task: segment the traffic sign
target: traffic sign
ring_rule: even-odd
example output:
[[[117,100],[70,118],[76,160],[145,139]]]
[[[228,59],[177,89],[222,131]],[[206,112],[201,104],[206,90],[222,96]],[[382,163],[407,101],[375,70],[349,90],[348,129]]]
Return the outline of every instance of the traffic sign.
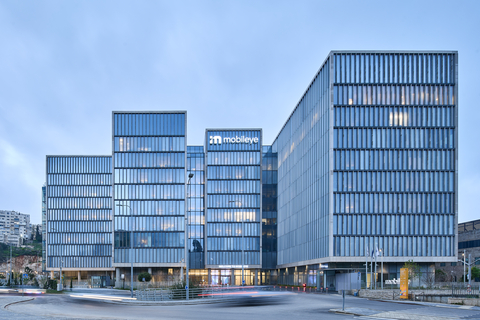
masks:
[[[23,278],[28,278],[28,274],[23,274]]]
[[[245,280],[242,281],[243,285],[245,285]]]
[[[188,288],[188,286],[185,286],[185,290],[189,289]]]

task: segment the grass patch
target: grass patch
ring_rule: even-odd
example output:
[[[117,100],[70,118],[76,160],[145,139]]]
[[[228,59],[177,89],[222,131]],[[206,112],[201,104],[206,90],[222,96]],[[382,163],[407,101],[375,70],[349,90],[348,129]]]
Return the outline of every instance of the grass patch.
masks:
[[[59,291],[51,289],[47,289],[46,292],[48,294],[63,294],[63,291]]]

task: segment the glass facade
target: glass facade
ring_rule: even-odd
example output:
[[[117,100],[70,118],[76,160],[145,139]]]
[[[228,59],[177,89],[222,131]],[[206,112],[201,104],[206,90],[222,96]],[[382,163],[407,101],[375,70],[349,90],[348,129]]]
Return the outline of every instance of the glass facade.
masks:
[[[330,225],[329,208],[330,202],[329,171],[330,155],[329,151],[330,121],[330,61],[328,58],[314,79],[273,143],[272,148],[278,155],[278,196],[277,200],[278,246],[278,264],[283,265],[326,257],[330,255],[329,246]]]
[[[133,257],[135,265],[164,266],[174,263],[180,264],[184,258],[185,234],[184,222],[185,212],[185,179],[186,145],[185,132],[186,116],[185,112],[148,112],[144,113],[122,112],[113,112],[114,205],[114,265],[130,264],[130,231],[133,231]]]
[[[62,267],[66,269],[79,269],[83,268],[112,269],[112,182],[112,160],[110,156],[47,156],[46,214],[47,220],[46,232],[47,260],[46,267],[50,269]]]
[[[278,153],[278,266],[297,266],[299,261],[307,261],[312,264],[333,261],[358,261],[375,248],[382,249],[385,259],[399,257],[454,257],[456,253],[457,191],[457,107],[456,102],[457,56],[455,52],[331,52],[274,142],[273,147]],[[351,257],[342,260],[334,257]]]
[[[205,214],[205,207],[204,203],[205,195],[205,155],[203,146],[187,146],[187,175],[193,174],[192,178],[188,180],[187,189],[187,196],[188,234],[189,269],[202,269],[205,267],[204,260],[204,249],[205,245],[204,238]]]
[[[335,68],[333,94],[334,115],[333,120],[333,191],[334,195],[333,224],[333,255],[338,256],[363,256],[374,248],[382,249],[385,257],[406,256],[455,256],[455,211],[456,159],[455,54],[394,53],[390,54],[340,53],[333,56]]]
[[[277,264],[277,160],[277,153],[273,152],[271,146],[263,146],[262,149],[262,269],[275,269]],[[264,279],[261,283],[265,283]]]
[[[207,255],[206,266],[214,268],[239,268],[243,265],[249,268],[259,268],[261,264],[260,248],[261,244],[261,149],[262,137],[261,130],[206,130],[206,137],[207,186],[206,199],[207,214],[206,221],[207,237]],[[242,260],[242,249],[244,253]]]
[[[407,258],[421,263],[454,262],[457,253],[458,187],[458,157],[457,52],[375,52],[333,51],[327,57],[270,147],[262,145],[262,129],[206,129],[204,146],[186,146],[186,112],[112,112],[112,156],[47,156],[47,182],[42,192],[46,269],[58,268],[61,260],[65,268],[116,268],[117,281],[130,265],[130,245],[134,244],[133,261],[137,269],[180,279],[188,248],[189,267],[196,278],[211,284],[241,284],[243,265],[246,284],[277,281],[293,284],[305,283],[333,287],[338,269],[361,269],[367,255],[377,248],[382,251],[386,265],[382,273],[396,277],[399,266]]]

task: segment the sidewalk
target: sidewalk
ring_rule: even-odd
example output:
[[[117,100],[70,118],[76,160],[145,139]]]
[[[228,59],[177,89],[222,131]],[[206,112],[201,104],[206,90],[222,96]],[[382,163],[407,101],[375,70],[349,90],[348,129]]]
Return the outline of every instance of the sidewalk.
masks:
[[[379,301],[389,303],[390,307],[393,304],[398,304],[399,308],[396,310],[382,310],[381,305],[377,308],[346,307],[345,310],[339,309],[329,309],[330,312],[375,318],[407,320],[436,320],[471,319],[480,319],[480,307],[456,305],[433,303],[426,302],[406,301],[376,300]]]

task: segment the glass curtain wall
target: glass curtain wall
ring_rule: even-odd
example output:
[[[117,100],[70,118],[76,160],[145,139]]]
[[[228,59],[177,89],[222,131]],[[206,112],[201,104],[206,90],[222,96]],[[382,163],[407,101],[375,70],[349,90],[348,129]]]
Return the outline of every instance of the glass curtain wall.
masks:
[[[207,130],[206,135],[207,183],[207,243],[207,267],[241,269],[242,261],[246,268],[260,268],[261,260],[260,254],[261,184],[261,130]],[[242,260],[242,247],[244,251],[244,259]]]
[[[262,149],[262,269],[275,269],[277,264],[277,163],[277,153],[272,151],[272,146],[263,146]]]
[[[47,156],[47,265],[47,269],[63,267],[79,269],[84,268],[112,268],[112,263],[112,193],[111,179],[112,175],[112,160],[110,156]]]
[[[187,184],[187,200],[188,228],[189,254],[189,269],[204,269],[204,249],[205,245],[204,240],[205,209],[204,205],[205,171],[205,155],[203,146],[187,146],[187,175],[194,174],[190,181],[190,184]],[[193,277],[198,280],[204,280],[197,277]]]
[[[329,165],[330,101],[330,62],[329,57],[323,64],[273,143],[272,147],[278,154],[278,198],[277,202],[278,260],[278,265],[293,263],[321,258],[329,256]]]
[[[339,53],[334,55],[334,173],[333,178],[334,208],[333,231],[335,256],[362,256],[380,248],[386,257],[407,256],[455,256],[455,199],[456,181],[455,170],[456,148],[456,55],[451,53]]]
[[[179,264],[184,259],[185,233],[184,223],[185,211],[185,182],[186,143],[185,134],[186,116],[185,112],[113,112],[114,155],[114,260],[115,264],[130,263],[130,241],[133,240],[134,262],[138,266],[167,266],[172,263]],[[130,239],[130,231],[133,231],[133,239]]]

